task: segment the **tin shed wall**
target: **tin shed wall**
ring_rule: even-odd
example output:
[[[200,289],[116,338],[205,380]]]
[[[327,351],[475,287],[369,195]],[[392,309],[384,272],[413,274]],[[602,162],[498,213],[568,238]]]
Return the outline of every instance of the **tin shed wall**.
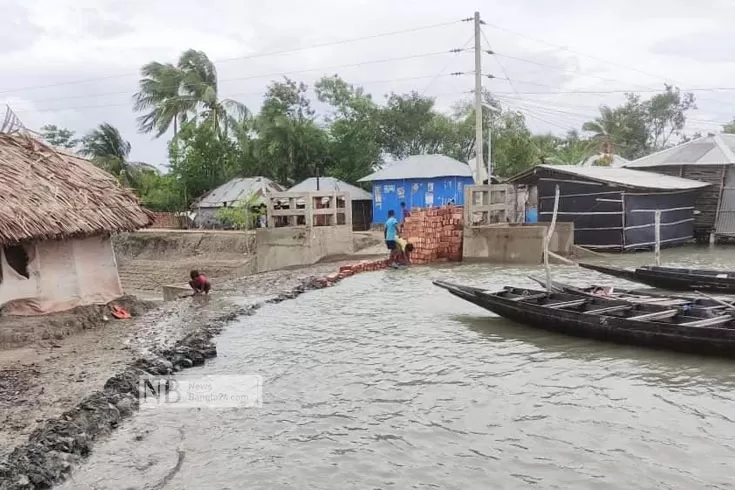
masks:
[[[418,208],[437,207],[445,205],[451,200],[457,205],[464,205],[464,186],[473,184],[472,177],[456,177],[452,176],[427,179],[410,179],[377,181],[373,183],[373,224],[379,224],[385,222],[389,209],[395,210],[396,216],[400,218],[400,203],[405,202],[407,209]]]

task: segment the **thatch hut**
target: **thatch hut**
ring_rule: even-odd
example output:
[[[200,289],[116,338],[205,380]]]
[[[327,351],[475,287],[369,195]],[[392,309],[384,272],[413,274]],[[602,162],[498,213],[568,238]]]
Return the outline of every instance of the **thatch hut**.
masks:
[[[32,315],[62,311],[81,305],[107,303],[123,294],[110,237],[110,233],[136,230],[152,224],[152,215],[141,207],[135,195],[120,186],[116,179],[84,159],[60,152],[33,138],[21,135],[0,134],[0,194],[3,200],[0,210],[0,306],[6,314]]]

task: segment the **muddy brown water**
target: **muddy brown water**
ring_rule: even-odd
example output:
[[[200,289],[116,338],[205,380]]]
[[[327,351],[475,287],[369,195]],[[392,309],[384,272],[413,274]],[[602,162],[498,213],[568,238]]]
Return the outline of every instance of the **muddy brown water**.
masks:
[[[626,347],[556,335],[519,326],[462,301],[430,284],[440,278],[495,288],[513,284],[532,286],[525,276],[540,269],[464,265],[368,273],[350,278],[334,287],[261,309],[256,315],[233,323],[218,339],[219,357],[200,369],[190,370],[181,377],[220,374],[258,374],[263,377],[264,401],[260,409],[175,409],[141,412],[95,448],[93,454],[60,489],[98,489],[451,488],[661,489],[735,488],[735,362]],[[663,253],[667,264],[735,267],[735,248],[706,249],[686,248]],[[582,283],[605,278],[574,267],[555,267],[554,278]],[[651,255],[635,255],[608,262],[633,265],[650,261]]]

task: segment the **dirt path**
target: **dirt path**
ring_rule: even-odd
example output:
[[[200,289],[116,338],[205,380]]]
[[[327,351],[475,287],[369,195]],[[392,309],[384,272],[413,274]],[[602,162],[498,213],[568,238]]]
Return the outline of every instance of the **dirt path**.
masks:
[[[120,372],[128,365],[152,351],[156,352],[169,347],[199,326],[204,325],[242,309],[244,304],[254,303],[296,287],[304,278],[329,275],[339,269],[340,263],[331,263],[290,271],[277,271],[219,282],[214,278],[215,292],[208,298],[191,298],[164,304],[131,321],[110,321],[97,328],[50,343],[22,348],[0,351],[0,428],[0,462],[17,445],[27,440],[29,434],[50,418],[56,417],[75,406],[86,396],[102,387],[107,379]]]

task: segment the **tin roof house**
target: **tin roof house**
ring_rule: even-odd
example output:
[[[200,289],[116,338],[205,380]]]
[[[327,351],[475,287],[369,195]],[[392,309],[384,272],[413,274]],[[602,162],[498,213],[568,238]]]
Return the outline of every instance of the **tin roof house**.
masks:
[[[400,203],[405,202],[407,209],[442,206],[451,202],[457,205],[464,205],[464,186],[474,184],[472,171],[468,164],[443,155],[430,154],[411,156],[403,160],[396,162],[361,179],[360,182],[373,182],[373,223],[383,223],[387,218],[388,211],[392,209],[398,215],[400,211]]]
[[[119,185],[117,180],[85,159],[61,152],[31,137],[19,134],[0,134],[0,194],[2,198],[0,209],[0,306],[6,314],[35,315],[62,311],[83,305],[107,303],[123,295],[110,237],[112,233],[135,230],[152,225],[152,215],[141,207],[136,195]]]
[[[735,134],[719,134],[699,138],[627,163],[624,168],[648,171],[707,182],[711,185],[698,193],[695,203],[696,212],[695,221],[695,233],[699,241],[706,241],[712,233],[717,238],[735,238],[735,169]]]
[[[239,201],[255,196],[258,204],[265,204],[265,197],[268,192],[280,192],[284,189],[272,180],[265,177],[247,177],[233,179],[222,185],[206,193],[190,206],[194,212],[194,224],[200,228],[214,228],[222,225],[215,215],[220,208],[236,206]]]

